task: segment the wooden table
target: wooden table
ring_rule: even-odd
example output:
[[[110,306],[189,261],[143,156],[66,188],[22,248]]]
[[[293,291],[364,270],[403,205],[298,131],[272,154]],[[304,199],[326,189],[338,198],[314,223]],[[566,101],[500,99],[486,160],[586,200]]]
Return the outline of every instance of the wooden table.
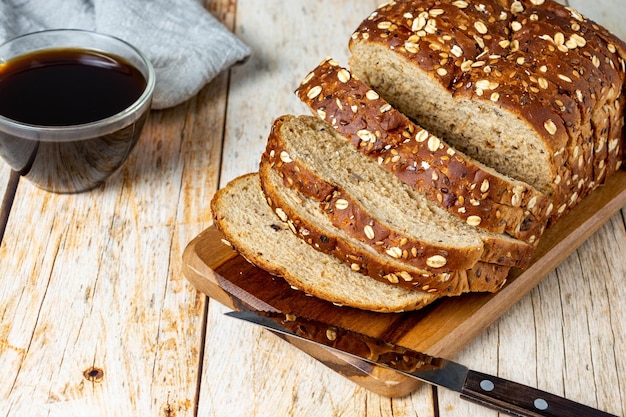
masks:
[[[45,192],[11,174],[7,166],[0,162],[0,195],[4,195],[0,232],[4,232],[0,251],[0,416],[225,416],[494,416],[498,414],[459,399],[457,394],[425,386],[408,397],[392,399],[376,395],[347,380],[272,334],[222,316],[226,308],[195,290],[182,275],[181,256],[188,242],[210,225],[209,200],[217,188],[240,174],[255,171],[272,120],[283,113],[309,113],[292,93],[305,74],[327,55],[347,63],[347,40],[357,24],[377,6],[377,1],[295,0],[219,0],[206,2],[206,7],[252,47],[255,55],[245,64],[220,75],[194,98],[176,108],[153,112],[139,144],[126,165],[100,189],[77,195],[57,195]],[[454,358],[479,370],[538,387],[619,415],[626,415],[626,209],[620,211],[537,287]],[[624,10],[623,0],[569,0],[569,4],[626,38],[624,26],[620,24]]]

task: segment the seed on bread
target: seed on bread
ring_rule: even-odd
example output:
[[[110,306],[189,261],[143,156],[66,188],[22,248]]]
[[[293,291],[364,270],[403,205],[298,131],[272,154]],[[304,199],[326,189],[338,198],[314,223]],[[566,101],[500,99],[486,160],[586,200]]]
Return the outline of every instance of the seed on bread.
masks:
[[[488,32],[488,28],[487,27],[483,22],[479,20],[474,23],[474,27],[478,32],[479,33],[484,35],[485,34]]]
[[[484,179],[481,185],[480,189],[482,193],[486,193],[489,190],[490,184],[488,179]]]
[[[294,161],[292,159],[288,152],[284,151],[281,151],[280,156],[281,161],[284,163],[289,163]]]
[[[311,99],[313,99],[320,95],[322,91],[322,87],[320,86],[315,86],[308,90],[307,96]]]
[[[420,143],[425,141],[429,137],[429,133],[425,130],[419,130],[415,137],[415,140]]]
[[[279,217],[281,221],[286,222],[287,222],[288,218],[285,212],[280,208],[276,208],[275,211],[276,215]]]
[[[475,227],[479,226],[482,221],[481,217],[474,215],[470,216],[466,220],[468,224]]]
[[[343,83],[345,83],[350,80],[351,76],[351,75],[347,70],[343,69],[338,72],[338,79]]]
[[[372,90],[368,90],[366,93],[366,97],[370,100],[376,100],[380,98],[380,96],[376,92]]]
[[[345,199],[340,199],[342,198],[335,200],[335,208],[339,210],[344,210],[348,208],[349,206],[349,202]]]
[[[405,271],[401,271],[396,274],[401,277],[405,282],[409,282],[413,281],[413,276],[407,272]]]
[[[445,164],[453,162],[461,165],[463,170],[474,169],[464,155],[458,154],[454,148],[448,146],[438,137],[408,121],[402,122],[402,116],[382,98],[375,101],[361,99],[370,89],[353,77],[344,85],[333,81],[339,68],[323,62],[314,71],[316,85],[322,85],[324,89],[324,97],[320,99],[310,100],[304,94],[306,89],[299,89],[298,94],[313,111],[324,108],[325,119],[354,143],[364,153],[371,154],[378,164],[393,172],[399,172],[403,170],[428,177],[431,185],[437,192],[432,194],[432,198],[457,214],[464,220],[475,213],[463,206],[466,196],[474,208],[481,206],[480,200],[485,200],[485,207],[480,210],[481,215],[486,212],[501,213],[501,209],[497,207],[489,208],[493,195],[507,195],[498,191],[492,193],[491,189],[498,190],[512,185],[501,185],[501,179],[496,181],[495,188],[490,182],[488,191],[481,189],[482,181],[492,175],[483,176],[477,184],[466,184],[462,181],[448,191],[450,178]],[[484,217],[479,227],[490,229],[495,224],[498,231],[502,231],[503,219],[510,219],[510,214],[503,216],[496,214],[492,220],[486,221]],[[549,202],[544,195],[532,211],[531,216],[541,215]],[[498,88],[499,82],[485,80],[484,88]],[[360,109],[357,114],[343,113],[343,109],[351,106]],[[534,230],[528,232],[528,236],[538,233],[541,227],[531,226]],[[418,177],[407,181],[412,185],[421,183]],[[382,126],[394,126],[394,134],[386,130]],[[359,130],[352,130],[352,119]],[[447,198],[456,198],[459,203],[455,204]],[[468,171],[468,178],[474,177],[473,171]],[[501,202],[510,205],[510,198]],[[431,154],[425,159],[424,150]],[[379,108],[384,108],[386,112],[381,114]],[[412,153],[407,161],[407,151]],[[458,187],[463,187],[464,192],[459,192]],[[499,55],[493,54],[492,58],[496,59]],[[508,229],[514,231],[516,227],[512,226]],[[342,119],[342,124],[334,122]],[[516,215],[516,219],[521,219],[521,215]],[[411,143],[410,138],[416,141]]]
[[[337,337],[337,332],[336,330],[332,328],[328,328],[326,331],[326,338],[330,341],[335,341]]]
[[[401,248],[397,247],[391,247],[386,250],[386,252],[387,254],[392,257],[396,259],[399,259],[403,257],[403,251]]]
[[[444,257],[440,255],[436,255],[429,257],[426,261],[426,262],[430,267],[435,268],[441,268],[446,265],[447,261],[448,260]]]
[[[431,152],[435,152],[440,149],[441,145],[442,146],[441,142],[439,138],[434,136],[430,136],[428,140],[428,148]]]
[[[391,273],[386,275],[385,276],[385,277],[389,282],[393,284],[397,284],[400,282],[398,277],[395,273]]]
[[[536,0],[503,2],[488,0],[473,5],[466,1],[450,1],[452,5],[464,10],[455,11],[453,7],[433,6],[446,13],[427,13],[432,4],[423,0],[411,2],[390,2],[381,6],[371,18],[372,24],[362,23],[351,41],[351,70],[356,77],[365,81],[396,108],[437,133],[445,132],[452,145],[469,142],[475,151],[471,156],[483,155],[488,164],[514,177],[526,179],[542,191],[557,196],[556,208],[570,201],[575,178],[568,184],[569,177],[592,175],[579,192],[584,196],[611,175],[621,158],[591,151],[584,152],[582,157],[571,158],[571,150],[567,145],[591,139],[596,142],[602,135],[612,139],[621,137],[621,128],[612,122],[614,114],[623,114],[624,100],[617,101],[611,87],[621,91],[625,81],[626,45],[602,27],[585,18],[573,9],[551,2]],[[493,113],[508,113],[510,108],[520,123],[503,123],[512,134],[502,133],[503,142],[515,143],[515,137],[539,137],[532,145],[534,150],[512,148],[507,153],[497,146],[490,151],[473,140],[489,145],[488,135],[481,133],[487,123],[484,116]],[[461,103],[471,88],[471,100],[478,100],[480,112],[457,111],[456,100],[445,101],[446,91]],[[381,20],[397,25],[393,39],[380,37],[375,25]],[[406,60],[400,75],[385,56],[397,55]],[[601,122],[594,126],[588,120],[610,120],[606,134],[593,133],[602,129]],[[433,89],[424,81],[435,81],[434,85],[441,85],[437,71],[443,75],[443,88]],[[483,79],[500,83],[495,90],[487,89],[487,83],[476,83]],[[556,186],[549,175],[568,177]],[[420,78],[414,68],[421,65],[425,76]],[[550,156],[562,147],[568,148],[554,158]],[[411,42],[411,53],[401,46]],[[553,210],[552,219],[559,218],[558,210]],[[425,13],[414,12],[423,4]],[[448,126],[456,126],[456,130],[447,133]],[[366,49],[373,44],[379,49]],[[402,17],[412,11],[410,18]],[[367,66],[376,69],[369,73]],[[500,152],[500,161],[494,155]],[[524,113],[530,116],[526,122]]]

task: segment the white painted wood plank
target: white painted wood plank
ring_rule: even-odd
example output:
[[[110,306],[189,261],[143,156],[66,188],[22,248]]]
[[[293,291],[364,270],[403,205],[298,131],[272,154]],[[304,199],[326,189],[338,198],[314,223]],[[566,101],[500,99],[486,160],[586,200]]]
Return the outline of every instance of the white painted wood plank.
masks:
[[[4,195],[9,181],[10,173],[11,171],[9,167],[4,161],[0,159],[0,200]]]
[[[159,140],[144,142],[121,175],[111,179],[104,189],[75,196],[55,196],[22,184],[19,189],[5,241],[13,243],[14,256],[1,255],[3,269],[16,272],[9,285],[3,284],[4,315],[15,319],[2,321],[8,336],[8,349],[0,355],[3,370],[12,383],[2,387],[0,398],[7,399],[9,415],[21,416],[34,411],[35,415],[78,415],[79,410],[93,410],[91,415],[121,415],[131,410],[142,415],[150,415],[167,406],[168,397],[152,399],[151,393],[158,352],[185,346],[190,340],[181,338],[168,345],[160,330],[172,328],[183,333],[201,329],[202,306],[190,298],[173,311],[165,307],[168,292],[173,226],[177,209],[177,200],[170,197],[179,193],[180,167],[173,158],[180,144],[163,137],[161,148],[157,150]],[[166,382],[171,390],[171,401],[194,400],[195,380],[188,372],[198,368],[197,359],[187,357],[188,347],[179,351],[178,365],[173,361],[167,366],[172,373],[184,369],[186,381],[180,384],[172,377],[155,385]],[[172,165],[162,171],[169,179],[158,179],[159,185],[147,179],[160,158]],[[104,376],[93,381],[83,375],[92,367],[102,370]],[[32,208],[46,208],[40,212]]]
[[[249,62],[233,70],[230,88],[221,185],[240,174],[256,171],[273,119],[285,113],[306,114],[310,113],[292,93],[300,82],[322,59],[329,55],[347,64],[347,44],[353,30],[379,4],[375,1],[362,2],[310,1],[265,1],[262,8],[254,0],[243,0],[237,4],[237,34],[253,47],[254,53]],[[198,414],[229,417],[246,416],[323,416],[433,416],[432,391],[427,388],[406,399],[392,400],[371,393],[342,377],[278,338],[252,326],[222,317],[224,307],[211,301],[209,310],[202,384],[200,390]]]
[[[360,22],[372,12],[378,4],[376,0],[362,1],[312,1],[299,0],[286,2],[275,0],[263,3],[263,8],[254,0],[238,1],[237,33],[253,48],[253,55],[246,64],[233,70],[230,90],[224,156],[225,163],[222,171],[221,186],[239,174],[258,171],[258,163],[273,120],[282,114],[310,114],[309,110],[297,98],[293,92],[308,73],[327,56],[332,56],[343,64],[347,64],[349,38]]]
[[[0,275],[0,366],[3,382],[0,386],[0,416],[100,416],[123,415],[152,416],[194,416],[197,393],[206,298],[195,291],[182,276],[180,261],[185,245],[210,223],[209,200],[217,186],[228,75],[223,74],[193,99],[177,108],[153,113],[140,142],[126,165],[100,189],[84,194],[63,196],[42,192],[26,182],[20,185],[4,243],[0,248],[0,270],[9,272]],[[228,1],[213,1],[210,8],[226,19],[234,17]]]
[[[13,192],[16,186],[15,181],[15,175],[12,176],[12,172],[8,164],[0,158],[0,244],[2,239],[1,238],[9,215],[13,197]]]

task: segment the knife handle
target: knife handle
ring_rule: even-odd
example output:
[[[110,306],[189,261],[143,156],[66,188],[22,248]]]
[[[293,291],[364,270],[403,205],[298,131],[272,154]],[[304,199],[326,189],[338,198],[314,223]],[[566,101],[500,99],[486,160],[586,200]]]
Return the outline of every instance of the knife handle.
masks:
[[[616,416],[534,388],[493,376],[470,370],[461,392],[461,397],[509,414],[522,417],[612,417]]]

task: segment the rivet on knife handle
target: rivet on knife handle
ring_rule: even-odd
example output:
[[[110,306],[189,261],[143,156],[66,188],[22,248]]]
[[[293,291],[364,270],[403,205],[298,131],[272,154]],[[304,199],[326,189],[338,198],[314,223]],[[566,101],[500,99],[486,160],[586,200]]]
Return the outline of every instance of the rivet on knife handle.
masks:
[[[469,370],[461,392],[461,397],[515,416],[528,417],[562,417],[566,416],[605,417],[618,417],[613,415],[537,389],[497,377]]]

